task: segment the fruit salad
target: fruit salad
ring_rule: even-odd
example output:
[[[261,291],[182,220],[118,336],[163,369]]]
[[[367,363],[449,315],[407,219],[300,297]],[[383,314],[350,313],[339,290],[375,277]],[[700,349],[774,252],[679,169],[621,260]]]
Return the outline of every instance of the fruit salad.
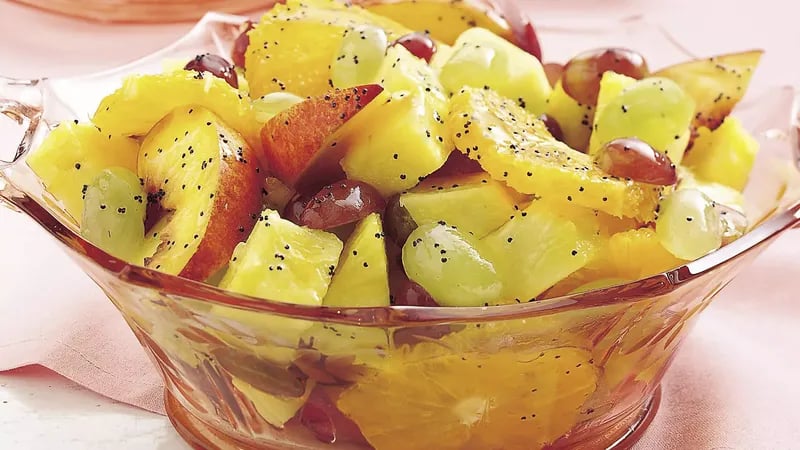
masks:
[[[90,120],[59,123],[27,160],[52,199],[73,219],[83,237],[107,253],[129,263],[266,300],[334,308],[385,307],[482,307],[533,302],[634,281],[678,267],[738,239],[748,228],[742,194],[758,150],[757,142],[730,112],[745,93],[762,52],[750,51],[684,62],[655,70],[635,49],[594,48],[561,63],[545,62],[532,22],[508,3],[432,0],[366,1],[354,6],[330,0],[289,0],[272,8],[256,23],[245,23],[229,54],[187,55],[186,61],[159,74],[133,75],[102,100]],[[306,345],[333,361],[360,368],[333,383],[308,383],[290,400],[260,391],[243,376],[232,381],[268,424],[279,429],[295,421],[326,442],[349,441],[380,450],[407,448],[410,429],[416,448],[536,448],[549,445],[578,425],[592,394],[614,376],[614,360],[601,368],[580,345],[545,348],[526,360],[502,348],[471,360],[450,351],[484,343],[487,333],[511,335],[520,331],[454,325],[431,335],[392,340],[392,357],[371,351],[389,345],[376,329],[354,329],[348,339],[321,341],[332,345]],[[312,333],[342,334],[332,327],[318,331],[286,317],[258,324],[295,347]],[[313,380],[320,370],[299,351],[269,357]],[[252,321],[252,316],[219,311],[231,320]]]

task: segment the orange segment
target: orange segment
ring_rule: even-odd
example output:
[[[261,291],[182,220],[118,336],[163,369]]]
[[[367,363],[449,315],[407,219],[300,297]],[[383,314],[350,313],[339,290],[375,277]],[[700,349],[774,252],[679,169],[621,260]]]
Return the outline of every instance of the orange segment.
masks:
[[[509,347],[496,352],[460,351],[448,349],[463,348],[477,336],[467,336],[462,332],[435,342],[420,343],[410,350],[404,347],[387,360],[385,364],[342,393],[337,403],[340,410],[358,424],[365,437],[377,450],[434,449],[442,450],[468,448],[511,450],[541,448],[566,433],[579,421],[581,406],[596,389],[597,372],[589,362],[590,353],[574,347],[563,347],[529,353],[514,352]]]

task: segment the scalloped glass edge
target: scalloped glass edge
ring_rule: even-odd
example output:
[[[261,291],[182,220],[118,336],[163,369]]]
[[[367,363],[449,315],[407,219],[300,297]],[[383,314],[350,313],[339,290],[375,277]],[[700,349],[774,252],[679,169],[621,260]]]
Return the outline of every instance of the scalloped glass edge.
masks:
[[[755,222],[759,224],[738,240],[710,254],[672,270],[633,282],[578,294],[513,305],[462,308],[393,306],[374,308],[338,308],[299,305],[241,295],[212,286],[125,263],[109,255],[82,238],[69,218],[65,216],[47,195],[24,162],[26,154],[38,145],[55,124],[63,120],[88,119],[101,98],[117,87],[121,78],[132,73],[157,73],[163,70],[164,62],[181,55],[184,59],[206,51],[227,54],[245,17],[211,12],[207,14],[185,35],[169,46],[123,66],[85,76],[57,79],[17,80],[0,78],[0,112],[18,123],[24,134],[9,163],[2,158],[4,149],[0,149],[0,204],[4,200],[13,208],[28,215],[68,249],[70,256],[101,268],[123,283],[158,289],[165,293],[257,312],[266,312],[283,316],[380,327],[417,324],[469,322],[540,316],[570,310],[633,302],[669,293],[687,282],[730,265],[753,250],[764,248],[781,234],[800,223],[800,106],[794,101],[795,91],[790,87],[778,87],[754,100],[747,96],[736,110],[737,116],[746,111],[762,113],[762,107],[769,105],[785,123],[762,123],[754,129],[749,126],[764,147],[765,141],[787,153],[774,161],[792,162],[792,169],[779,166],[754,170],[781,170],[787,181],[782,188],[768,195],[776,203],[758,215]],[[619,29],[620,23],[587,22],[577,27],[573,21],[570,25],[544,24],[539,29],[563,33],[605,33]],[[622,20],[626,25],[650,30],[672,45],[676,55],[691,55],[664,30],[638,16]]]

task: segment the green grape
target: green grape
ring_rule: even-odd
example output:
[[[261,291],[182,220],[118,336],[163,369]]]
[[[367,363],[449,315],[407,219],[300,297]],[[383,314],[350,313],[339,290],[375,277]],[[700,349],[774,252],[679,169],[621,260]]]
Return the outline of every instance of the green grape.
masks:
[[[656,221],[656,233],[661,244],[676,257],[686,260],[694,260],[720,248],[724,231],[719,212],[712,200],[698,190],[693,189],[677,190],[664,199],[660,205],[659,215]]]
[[[287,92],[272,92],[252,101],[252,106],[255,111],[256,118],[259,123],[265,123],[279,113],[298,103],[302,102],[303,98]]]
[[[373,26],[364,25],[346,30],[339,51],[335,53],[331,66],[331,77],[334,87],[342,88],[374,83],[381,68],[388,44],[387,37],[383,30]]]
[[[687,143],[689,126],[694,114],[694,101],[675,83],[668,79],[652,77],[640,80],[624,89],[620,94],[609,100],[596,119],[590,143],[590,153],[594,154],[607,143],[618,138],[637,138],[669,157],[672,162],[677,164],[681,159]]]
[[[147,197],[137,175],[127,169],[115,167],[103,170],[84,190],[84,206],[81,227],[81,235],[98,247],[116,257],[135,264],[142,264],[142,250],[144,239],[144,227]]]
[[[543,67],[538,59],[522,50],[513,44],[489,31],[481,28],[471,28],[460,35],[455,44],[453,54],[441,69],[440,78],[443,85],[449,93],[457,93],[463,86],[491,88],[501,95],[517,102],[520,106],[537,115],[545,112],[546,102],[552,90]]]
[[[423,287],[441,306],[479,306],[497,301],[502,293],[502,285],[493,263],[479,252],[477,239],[441,222],[422,225],[410,234],[402,250],[403,265],[409,278]]]

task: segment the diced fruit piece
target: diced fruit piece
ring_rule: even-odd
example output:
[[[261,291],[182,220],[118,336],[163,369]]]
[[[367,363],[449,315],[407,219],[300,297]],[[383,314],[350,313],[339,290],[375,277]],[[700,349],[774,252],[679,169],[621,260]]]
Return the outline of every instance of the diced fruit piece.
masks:
[[[337,409],[328,392],[317,387],[312,393],[300,412],[300,422],[314,433],[318,440],[329,444],[347,442],[366,443],[357,425],[345,416]]]
[[[555,118],[546,114],[543,114],[538,117],[544,124],[549,133],[557,140],[564,142],[564,135],[559,123]]]
[[[444,221],[449,225],[456,226],[460,231],[469,233],[480,238],[504,224],[515,211],[515,199],[509,189],[500,182],[493,180],[486,174],[478,174],[430,178],[423,182],[411,191],[400,196],[400,203],[410,214],[416,224],[426,224]]]
[[[441,306],[479,306],[498,301],[504,287],[496,272],[494,263],[481,253],[477,239],[443,222],[422,225],[412,232],[403,247],[402,258],[404,268],[410,279],[420,284]]]
[[[383,63],[386,50],[388,44],[386,34],[382,29],[369,25],[363,25],[350,29],[345,29],[341,45],[330,64],[331,77],[334,87],[343,88],[366,84],[374,83]]]
[[[636,83],[637,79],[611,71],[603,73],[600,84],[594,117],[597,118],[608,103],[622,93],[624,89]]]
[[[646,77],[649,73],[646,61],[642,55],[632,50],[623,48],[602,48],[583,52],[575,56],[565,65],[561,80],[565,92],[580,103],[588,105],[596,105],[602,76],[607,71],[615,72],[638,80]]]
[[[315,229],[331,229],[359,221],[376,212],[382,212],[385,207],[385,201],[374,187],[362,182],[345,179],[326,186],[309,200],[299,216],[300,224]]]
[[[298,365],[312,377],[325,384],[333,384],[339,382],[351,383],[363,375],[366,367],[375,367],[381,363],[389,346],[389,333],[385,328],[328,323],[318,321],[306,331],[302,333],[300,345],[305,351],[301,350],[295,360]]]
[[[258,414],[266,421],[275,427],[282,428],[300,409],[305,403],[315,385],[312,383],[307,383],[303,396],[291,397],[271,394],[256,387],[237,377],[232,377],[231,381],[234,387],[246,398],[250,401]]]
[[[160,271],[202,281],[215,273],[226,264],[236,245],[245,239],[253,226],[253,217],[260,209],[262,180],[254,153],[240,135],[211,112],[199,106],[185,106],[176,109],[159,122],[142,142],[139,154],[138,173],[143,180],[148,202],[148,223],[155,223],[146,235],[146,266]]]
[[[318,153],[332,133],[354,117],[384,89],[377,85],[367,85],[340,90],[335,89],[321,96],[309,99],[295,105],[273,117],[261,130],[262,148],[270,171],[289,186],[295,187],[301,176],[306,176],[309,183],[313,181],[323,184],[314,187],[314,191],[331,180],[325,180],[326,176],[316,176],[317,173],[340,172],[334,163],[317,164],[314,160],[319,158]]]
[[[306,229],[281,218],[277,212],[267,210],[261,215],[247,242],[238,246],[231,261],[229,269],[219,287],[244,294],[267,299],[305,305],[321,305],[326,294],[343,246],[341,241],[334,235],[323,231]]]
[[[132,76],[124,80],[122,86],[113,93],[103,99],[94,114],[92,121],[102,129],[102,133],[114,136],[142,136],[148,133],[155,124],[175,108],[186,105],[198,105],[210,110],[218,116],[229,126],[241,134],[253,148],[259,144],[259,125],[256,120],[250,101],[220,78],[200,74],[188,71],[179,71],[165,74]]]
[[[694,110],[694,101],[677,84],[666,78],[646,78],[627,87],[617,96],[609,100],[600,113],[595,117],[594,128],[590,142],[590,151],[593,155],[605,144],[617,138],[635,137],[647,143],[670,158],[672,162],[677,164],[681,161],[689,135],[689,128]]]
[[[528,208],[516,215],[499,229],[485,237],[481,242],[495,259],[498,273],[502,277],[504,289],[503,298],[505,303],[526,302],[531,300],[559,281],[587,264],[594,257],[595,246],[590,235],[584,229],[584,223],[580,229],[575,223],[560,215],[552,208],[538,202],[533,202]]]
[[[208,53],[198,55],[184,66],[184,70],[194,71],[200,73],[207,72],[214,76],[223,80],[235,89],[239,87],[237,74],[233,65],[222,57]]]
[[[514,0],[488,0],[498,14],[508,22],[513,37],[512,42],[520,48],[537,58],[540,62],[542,59],[542,52],[536,31],[530,19],[521,9],[518,2]]]
[[[744,189],[753,166],[759,147],[758,143],[735,117],[728,117],[717,129],[710,131],[706,128],[700,128],[691,150],[687,155],[683,163],[688,168],[699,178],[704,181],[719,183],[740,191]]]
[[[338,268],[335,273],[327,294],[323,301],[323,305],[334,307],[376,307],[389,305],[389,290],[387,260],[384,244],[384,237],[379,213],[372,213],[359,223],[344,247]]]
[[[458,449],[541,448],[569,431],[580,419],[580,409],[596,388],[598,374],[591,362],[591,353],[576,348],[562,347],[526,354],[509,349],[487,351],[460,344],[462,332],[443,337],[439,342],[422,342],[388,359],[385,367],[363,378],[342,393],[337,403],[339,409],[355,422],[371,445],[379,450],[423,449],[454,450]],[[466,349],[453,351],[460,346]]]
[[[394,196],[387,201],[387,205],[384,216],[384,224],[387,236],[395,243],[400,246],[404,244],[412,231],[417,228],[417,224],[414,220],[410,213],[400,202],[400,196]]]
[[[595,156],[599,168],[614,176],[644,183],[660,185],[674,185],[677,181],[676,168],[667,157],[655,150],[647,143],[635,138],[619,138],[604,145]]]
[[[337,148],[346,149],[341,165],[349,178],[366,182],[376,188],[385,198],[412,187],[420,180],[442,166],[452,148],[450,139],[443,124],[447,112],[439,113],[434,109],[442,105],[438,100],[420,89],[412,91],[380,96],[338,130],[331,138],[325,152],[333,155]]]
[[[239,36],[235,40],[231,52],[231,59],[235,65],[241,68],[245,68],[245,54],[250,43],[249,32],[253,27],[253,21],[247,20],[241,24]]]
[[[551,87],[555,87],[559,82],[563,73],[564,65],[557,63],[544,63],[543,68],[545,72]]]
[[[413,32],[399,38],[391,45],[400,45],[407,49],[413,55],[430,63],[437,49],[436,44],[426,33],[420,32]]]
[[[713,130],[719,126],[745,94],[754,71],[763,53],[760,49],[744,52],[724,55],[685,62],[659,70],[653,75],[670,79],[674,81],[690,96],[694,99],[696,115],[693,120],[694,128],[705,127]]]
[[[445,0],[396,0],[392,1],[374,0],[367,0],[362,2],[367,9],[375,13],[389,18],[400,23],[414,31],[429,31],[431,38],[451,45],[463,31],[473,27],[483,27],[494,33],[511,39],[511,33],[507,22],[494,12],[488,4],[471,0],[454,2]]]
[[[522,107],[535,114],[545,113],[546,103],[551,91],[547,77],[539,60],[498,36],[484,29],[473,28],[464,32],[457,40],[454,46],[454,53],[440,71],[440,78],[444,87],[450,94],[460,91],[462,87],[467,86],[478,88],[491,88],[501,95],[514,100]]]
[[[678,267],[687,262],[672,255],[662,246],[655,231],[649,228],[640,228],[617,233],[612,236],[598,254],[596,261],[592,262],[592,266],[604,266],[603,271],[607,277],[620,278],[631,281],[660,273]]]
[[[736,240],[747,232],[748,224],[747,218],[744,214],[737,210],[722,204],[716,203],[713,205],[718,211],[720,216],[722,227],[722,245],[726,245]]]
[[[81,223],[81,235],[95,245],[113,256],[134,264],[142,265],[141,250],[144,239],[144,224],[146,209],[144,202],[146,195],[138,177],[134,172],[124,168],[113,167],[103,170],[85,189],[83,216]]]
[[[679,258],[687,260],[694,260],[717,249],[721,246],[723,229],[719,213],[714,207],[713,202],[700,191],[691,189],[677,190],[661,202],[659,216],[656,222],[656,232],[662,245],[671,253]]]
[[[572,149],[550,137],[543,123],[511,101],[502,99],[492,91],[466,88],[451,100],[451,113],[448,125],[457,148],[478,162],[493,178],[504,181],[516,191],[599,210],[615,216],[635,217],[647,221],[652,219],[660,191],[659,187],[611,177],[593,164],[590,156]]]
[[[27,163],[39,178],[48,192],[63,205],[65,210],[79,225],[83,214],[83,191],[100,173],[104,169],[110,167],[119,167],[135,171],[138,151],[138,144],[134,140],[114,135],[110,137],[91,124],[71,122],[61,123],[53,129],[39,147],[27,157]]]
[[[388,92],[393,94],[407,91],[424,90],[434,106],[435,113],[442,117],[446,116],[447,106],[447,97],[437,75],[436,71],[421,59],[415,56],[403,46],[393,46],[387,49],[382,68],[379,75],[380,83]]]
[[[744,197],[741,191],[722,184],[713,182],[708,182],[697,179],[691,171],[684,166],[680,166],[678,171],[679,177],[679,182],[676,189],[692,189],[699,190],[709,198],[716,203],[725,205],[739,212],[744,212]]]
[[[252,104],[257,122],[262,124],[267,122],[276,115],[303,101],[303,98],[287,92],[272,92],[252,101]]]
[[[301,96],[319,96],[333,87],[330,66],[341,46],[345,30],[364,25],[372,25],[384,30],[389,42],[411,31],[391,20],[377,15],[358,7],[331,0],[287,0],[286,4],[275,5],[249,33],[250,43],[246,55],[246,73],[250,86],[252,97],[259,97],[267,93],[287,90]]]
[[[552,91],[548,102],[546,106],[546,114],[558,123],[562,135],[559,140],[576,150],[583,151],[588,149],[589,141],[592,129],[592,125],[595,114],[594,108],[590,105],[585,105],[581,104],[565,93],[560,82],[557,82]]]

